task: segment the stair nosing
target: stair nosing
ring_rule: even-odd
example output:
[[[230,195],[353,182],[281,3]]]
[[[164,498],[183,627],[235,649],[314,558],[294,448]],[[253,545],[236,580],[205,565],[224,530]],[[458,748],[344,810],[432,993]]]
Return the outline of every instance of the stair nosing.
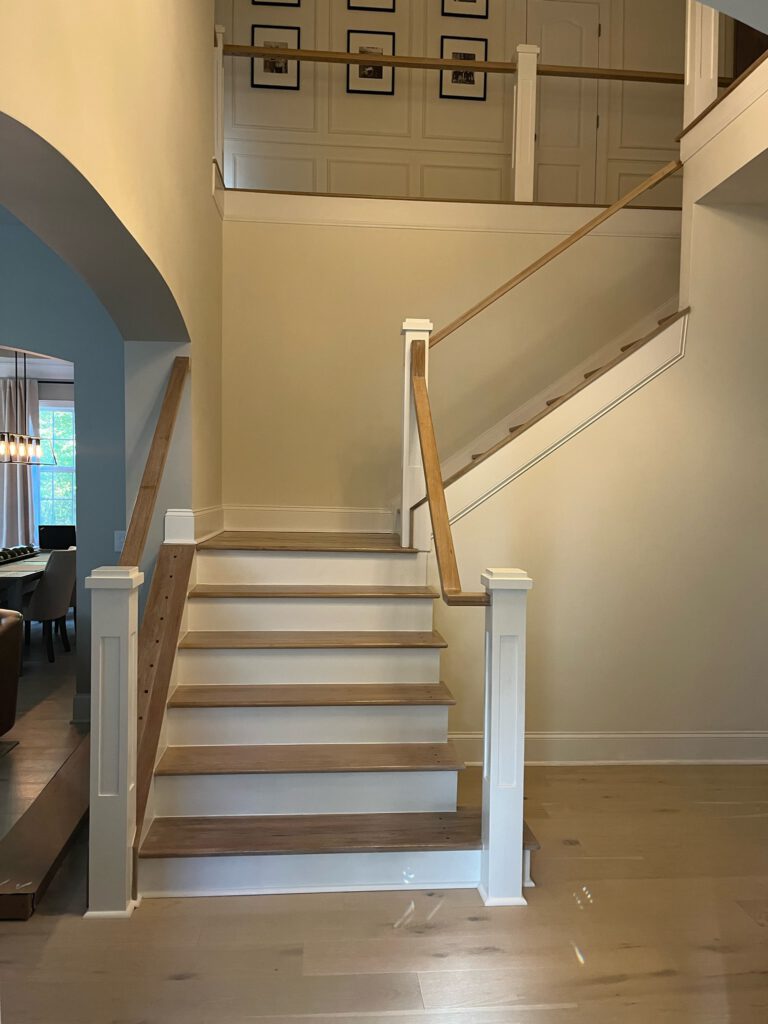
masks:
[[[447,642],[437,630],[345,631],[324,630],[302,631],[280,630],[257,631],[249,630],[189,630],[179,639],[179,649],[190,650],[328,650],[419,649],[430,650],[447,648]]]
[[[323,774],[461,771],[465,766],[451,742],[441,743],[291,744],[172,745],[166,748],[155,769],[155,775],[159,777],[230,775],[276,775],[299,774],[316,775]],[[339,754],[339,761],[322,763],[298,765],[275,763],[276,752],[301,754],[311,747],[327,752],[334,750]],[[423,748],[422,753],[438,749],[451,759],[437,764],[426,760],[419,762],[403,763],[404,759],[395,757],[393,752],[405,749]],[[226,764],[226,753],[247,751],[261,755],[262,765],[255,762],[248,766],[243,762]],[[380,757],[368,764],[353,761],[354,754],[365,749],[369,750],[378,749]],[[191,765],[174,765],[174,751],[195,751]],[[207,764],[194,764],[194,756],[199,757],[201,751],[216,752]]]
[[[314,586],[294,585],[257,585],[197,584],[188,593],[188,599],[301,600],[334,600],[338,599],[383,600],[397,599],[404,600],[437,600],[440,596],[439,592],[430,587],[386,586],[381,587],[321,585]]]
[[[179,684],[171,695],[168,704],[168,708],[202,710],[213,708],[246,708],[250,707],[271,708],[306,707],[444,707],[456,705],[456,701],[445,683],[429,683],[382,684],[374,683],[342,684],[315,683],[309,684]],[[427,688],[435,689],[438,699],[428,700],[405,700],[405,691],[410,687],[422,691]],[[387,686],[396,687],[403,695],[399,697],[372,699],[366,697],[365,689],[386,690]],[[308,698],[281,701],[277,699],[265,701],[258,693],[264,688],[277,696],[282,690],[286,699],[301,690]],[[195,690],[205,690],[213,699],[200,702],[191,702],[191,692]],[[350,691],[347,699],[329,699],[329,690],[344,689]],[[234,690],[243,695],[248,694],[253,700],[243,702],[224,699]],[[313,689],[319,699],[311,701],[310,696]],[[215,691],[220,693],[220,700],[215,700]]]

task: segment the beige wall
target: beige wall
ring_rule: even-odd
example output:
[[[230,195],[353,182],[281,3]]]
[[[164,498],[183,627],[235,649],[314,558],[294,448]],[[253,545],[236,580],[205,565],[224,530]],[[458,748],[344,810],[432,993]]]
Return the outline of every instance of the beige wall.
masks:
[[[194,499],[197,506],[218,502],[220,495],[220,287],[221,222],[211,196],[213,0],[134,0],[130,3],[112,3],[101,0],[48,0],[44,3],[5,0],[0,9],[0,30],[5,41],[0,69],[0,108],[39,134],[61,152],[90,181],[145,250],[168,283],[185,319],[192,342],[193,459]]]
[[[587,219],[589,210],[470,206],[447,204],[231,195],[227,197],[224,263],[224,500],[227,504],[377,508],[391,505],[399,488],[402,370],[401,323],[407,316],[428,316],[441,326]],[[430,370],[436,422],[443,458],[462,446],[676,294],[679,251],[679,214],[630,210],[614,219],[610,228],[525,285],[512,296],[434,350]]]
[[[508,565],[524,567],[535,580],[529,607],[528,731],[550,736],[528,743],[534,757],[547,750],[598,760],[617,745],[628,756],[737,757],[766,756],[768,708],[765,698],[765,610],[768,605],[768,550],[764,542],[768,497],[768,423],[765,398],[768,363],[764,269],[768,260],[768,219],[753,208],[729,211],[696,207],[690,320],[685,358],[455,525],[454,534],[464,586],[474,589],[485,566]],[[482,613],[438,606],[438,626],[450,641],[444,664],[445,679],[460,701],[451,726],[456,733],[478,734],[482,728]],[[611,739],[626,732],[651,735]]]

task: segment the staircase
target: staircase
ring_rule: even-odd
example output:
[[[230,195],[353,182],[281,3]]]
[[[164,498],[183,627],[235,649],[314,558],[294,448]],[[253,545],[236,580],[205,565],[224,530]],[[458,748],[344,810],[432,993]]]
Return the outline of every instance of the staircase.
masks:
[[[440,654],[446,642],[432,627],[435,591],[426,586],[426,553],[400,547],[396,535],[253,533],[220,533],[198,547],[164,728],[165,745],[157,760],[150,805],[153,817],[140,844],[138,887],[143,896],[273,892],[416,886],[476,886],[480,869],[480,807],[457,809],[457,779],[464,766],[447,737],[448,711],[455,700],[440,679]]]

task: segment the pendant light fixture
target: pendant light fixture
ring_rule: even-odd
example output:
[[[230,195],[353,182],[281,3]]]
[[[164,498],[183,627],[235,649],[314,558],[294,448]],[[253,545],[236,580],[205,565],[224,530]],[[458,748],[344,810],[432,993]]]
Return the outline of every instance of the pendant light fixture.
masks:
[[[39,465],[42,454],[41,440],[39,436],[28,435],[27,374],[26,353],[23,354],[23,378],[19,378],[18,355],[17,351],[14,355],[14,379],[15,421],[13,430],[10,421],[6,424],[6,429],[0,432],[0,463],[24,465]]]

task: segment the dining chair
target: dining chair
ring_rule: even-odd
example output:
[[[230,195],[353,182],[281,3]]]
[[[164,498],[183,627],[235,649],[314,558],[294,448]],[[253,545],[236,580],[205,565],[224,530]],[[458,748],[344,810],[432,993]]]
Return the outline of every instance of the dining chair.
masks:
[[[0,736],[12,729],[15,722],[22,646],[22,633],[23,617],[19,612],[0,608]]]
[[[32,620],[42,622],[44,639],[49,663],[54,661],[53,630],[54,624],[61,638],[63,647],[66,652],[71,651],[66,626],[66,617],[70,606],[76,575],[76,549],[56,550],[51,552],[46,567],[34,590],[25,601],[23,609],[25,621],[25,636],[27,647],[30,642]]]

